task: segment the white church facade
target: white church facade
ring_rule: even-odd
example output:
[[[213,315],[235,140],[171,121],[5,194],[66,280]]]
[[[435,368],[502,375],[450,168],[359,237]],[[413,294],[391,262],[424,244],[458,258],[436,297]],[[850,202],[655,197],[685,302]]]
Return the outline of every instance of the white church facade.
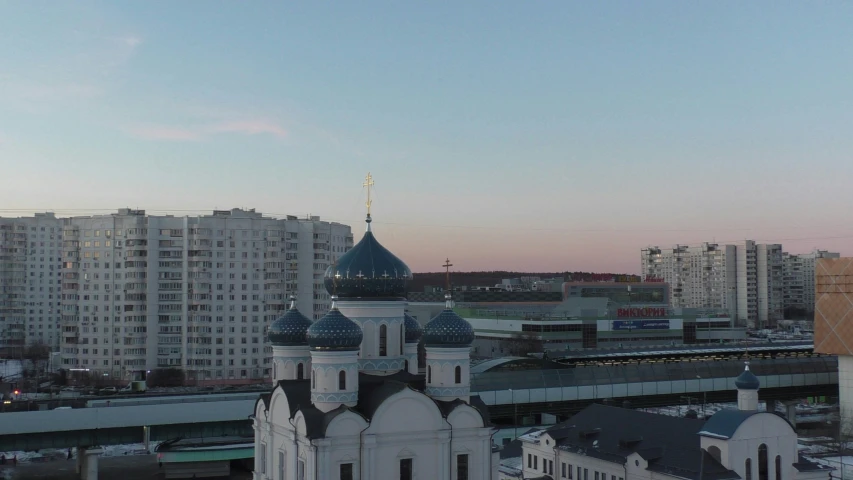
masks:
[[[273,347],[273,391],[257,400],[254,414],[255,446],[254,480],[371,480],[375,479],[426,480],[497,480],[498,455],[493,450],[492,429],[485,404],[470,392],[470,346],[475,337],[472,327],[452,311],[449,296],[446,309],[422,328],[406,311],[406,284],[412,277],[410,269],[374,238],[367,213],[367,230],[362,240],[325,272],[325,285],[334,300],[330,312],[313,324],[293,306],[270,326],[268,335]],[[417,346],[422,339],[426,349],[426,374],[419,374]]]

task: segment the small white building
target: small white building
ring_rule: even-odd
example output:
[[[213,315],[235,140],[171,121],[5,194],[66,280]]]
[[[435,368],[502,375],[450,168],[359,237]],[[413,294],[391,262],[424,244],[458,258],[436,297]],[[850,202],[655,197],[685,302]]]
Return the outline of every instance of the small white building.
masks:
[[[492,430],[485,404],[470,392],[470,347],[475,335],[471,325],[452,311],[451,303],[422,329],[414,318],[406,314],[405,287],[412,274],[405,264],[378,243],[370,231],[370,214],[364,238],[325,272],[325,285],[333,299],[332,308],[323,318],[313,323],[299,313],[295,306],[269,327],[269,339],[273,346],[273,390],[259,399],[254,412],[255,446],[254,480],[367,480],[380,479],[497,480],[498,454],[492,450]],[[426,374],[419,374],[417,346],[422,336],[426,349]]]
[[[719,480],[828,480],[832,469],[807,460],[798,454],[796,432],[787,420],[777,414],[757,410],[759,381],[747,368],[735,381],[738,390],[738,409],[721,410],[707,420],[674,417],[596,404],[591,405],[567,421],[549,428],[522,436],[522,479],[546,478],[564,480],[657,480],[668,479]]]

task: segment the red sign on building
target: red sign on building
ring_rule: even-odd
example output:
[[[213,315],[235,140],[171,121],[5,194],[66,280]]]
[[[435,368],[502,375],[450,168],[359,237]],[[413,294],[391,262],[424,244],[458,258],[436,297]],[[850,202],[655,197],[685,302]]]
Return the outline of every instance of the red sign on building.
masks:
[[[664,307],[640,307],[636,308],[621,308],[617,309],[617,316],[621,318],[640,318],[663,317],[667,316],[667,309]]]

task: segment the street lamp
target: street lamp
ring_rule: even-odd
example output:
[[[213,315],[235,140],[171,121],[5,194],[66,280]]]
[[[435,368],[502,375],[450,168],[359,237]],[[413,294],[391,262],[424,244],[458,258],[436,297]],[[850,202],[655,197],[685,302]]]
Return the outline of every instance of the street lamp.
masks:
[[[513,407],[514,413],[513,417],[514,431],[514,436],[513,440],[517,439],[517,405],[514,401],[514,393],[513,389],[509,389],[509,391],[511,395],[512,400],[511,400]]]

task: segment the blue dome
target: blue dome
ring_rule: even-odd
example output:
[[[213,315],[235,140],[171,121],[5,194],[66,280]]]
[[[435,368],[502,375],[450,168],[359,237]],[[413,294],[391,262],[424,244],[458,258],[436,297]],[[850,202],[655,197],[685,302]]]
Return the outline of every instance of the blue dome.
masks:
[[[404,314],[405,338],[405,344],[418,343],[420,339],[423,335],[423,329],[417,320],[408,314]]]
[[[307,331],[307,341],[312,350],[337,350],[341,351],[358,350],[362,341],[363,333],[360,326],[345,316],[333,304],[332,309],[322,318],[310,326]]]
[[[424,326],[424,342],[426,347],[463,347],[470,346],[475,338],[474,330],[470,324],[458,315],[449,307],[449,306]]]
[[[283,316],[275,320],[271,325],[268,331],[268,336],[270,343],[274,346],[307,346],[307,331],[312,324],[310,320],[303,315],[299,311],[295,306],[295,298],[290,307]]]
[[[403,298],[407,292],[407,284],[412,278],[412,273],[407,265],[377,241],[369,227],[371,219],[367,217],[368,228],[363,238],[326,270],[324,283],[328,292],[343,298]]]
[[[744,371],[735,379],[735,385],[738,389],[745,390],[758,390],[760,386],[759,379],[751,372],[747,366]]]

